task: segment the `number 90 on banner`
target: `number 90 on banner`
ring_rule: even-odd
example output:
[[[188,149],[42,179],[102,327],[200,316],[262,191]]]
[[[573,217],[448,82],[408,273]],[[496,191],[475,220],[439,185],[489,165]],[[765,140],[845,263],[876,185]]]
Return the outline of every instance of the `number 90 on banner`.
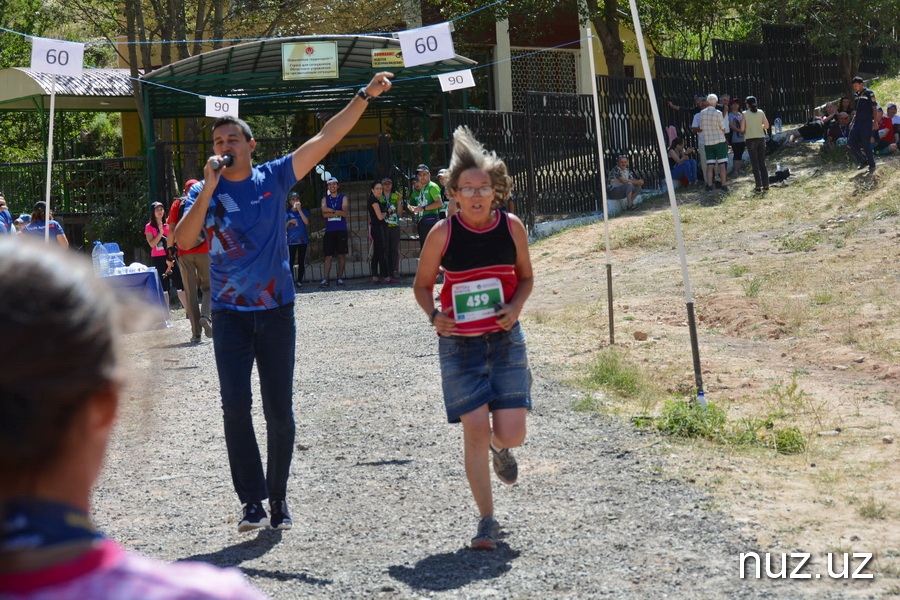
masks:
[[[228,116],[239,117],[238,113],[239,99],[234,98],[206,96],[206,111],[205,115],[208,117],[221,117]]]
[[[449,23],[445,22],[426,27],[399,32],[398,36],[400,43],[405,67],[409,67],[451,59],[455,58],[455,53]]]
[[[471,70],[467,69],[465,70],[452,72],[438,75],[442,90],[444,92],[476,86],[474,78]]]
[[[82,76],[83,66],[84,44],[44,38],[33,37],[30,69],[42,73],[68,76],[78,78]]]

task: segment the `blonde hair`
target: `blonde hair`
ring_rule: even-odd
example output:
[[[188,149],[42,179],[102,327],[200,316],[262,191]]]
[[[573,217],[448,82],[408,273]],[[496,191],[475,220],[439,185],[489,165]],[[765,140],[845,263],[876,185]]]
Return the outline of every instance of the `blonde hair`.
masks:
[[[495,190],[495,196],[492,205],[495,208],[506,205],[512,189],[512,180],[509,176],[506,165],[497,155],[495,151],[488,152],[481,143],[476,140],[467,126],[459,126],[453,134],[453,148],[449,168],[448,180],[446,184],[449,188],[455,190],[460,176],[465,171],[471,169],[479,169],[487,173]]]

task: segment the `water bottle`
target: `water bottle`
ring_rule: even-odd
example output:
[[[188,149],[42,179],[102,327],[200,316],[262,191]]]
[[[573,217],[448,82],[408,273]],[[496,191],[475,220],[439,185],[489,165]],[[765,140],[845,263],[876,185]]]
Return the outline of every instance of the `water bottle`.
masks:
[[[109,275],[109,271],[108,252],[105,246],[100,241],[95,241],[93,250],[92,251],[92,260],[95,276],[100,277],[104,277]]]
[[[707,407],[707,404],[703,390],[699,390],[697,394],[697,401],[700,407],[704,409]]]
[[[776,117],[775,120],[774,124],[776,133],[781,133],[782,129],[782,121],[781,117]]]
[[[776,173],[780,171],[781,171],[781,167],[780,162],[777,162],[776,165]]]

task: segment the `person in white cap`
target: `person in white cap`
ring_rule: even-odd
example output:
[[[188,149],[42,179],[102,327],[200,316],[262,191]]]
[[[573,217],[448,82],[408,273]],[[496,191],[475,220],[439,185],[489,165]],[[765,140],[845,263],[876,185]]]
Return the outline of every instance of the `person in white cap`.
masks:
[[[348,248],[348,239],[349,235],[347,221],[349,213],[349,202],[345,195],[338,192],[339,183],[336,178],[332,177],[327,180],[327,192],[321,202],[322,215],[326,220],[326,226],[323,238],[324,262],[323,277],[319,287],[324,288],[330,287],[330,278],[332,258],[336,255],[338,259],[337,276],[337,285],[342,287]]]

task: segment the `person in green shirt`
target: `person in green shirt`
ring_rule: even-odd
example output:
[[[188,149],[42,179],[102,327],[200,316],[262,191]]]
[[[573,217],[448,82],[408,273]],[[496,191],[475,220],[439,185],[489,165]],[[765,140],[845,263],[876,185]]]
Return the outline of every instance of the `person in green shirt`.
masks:
[[[437,223],[439,218],[439,212],[443,206],[440,187],[431,180],[430,170],[426,164],[420,164],[417,168],[417,179],[421,188],[414,194],[410,204],[410,210],[420,216],[417,228],[419,236],[420,248],[424,245],[427,235]]]

